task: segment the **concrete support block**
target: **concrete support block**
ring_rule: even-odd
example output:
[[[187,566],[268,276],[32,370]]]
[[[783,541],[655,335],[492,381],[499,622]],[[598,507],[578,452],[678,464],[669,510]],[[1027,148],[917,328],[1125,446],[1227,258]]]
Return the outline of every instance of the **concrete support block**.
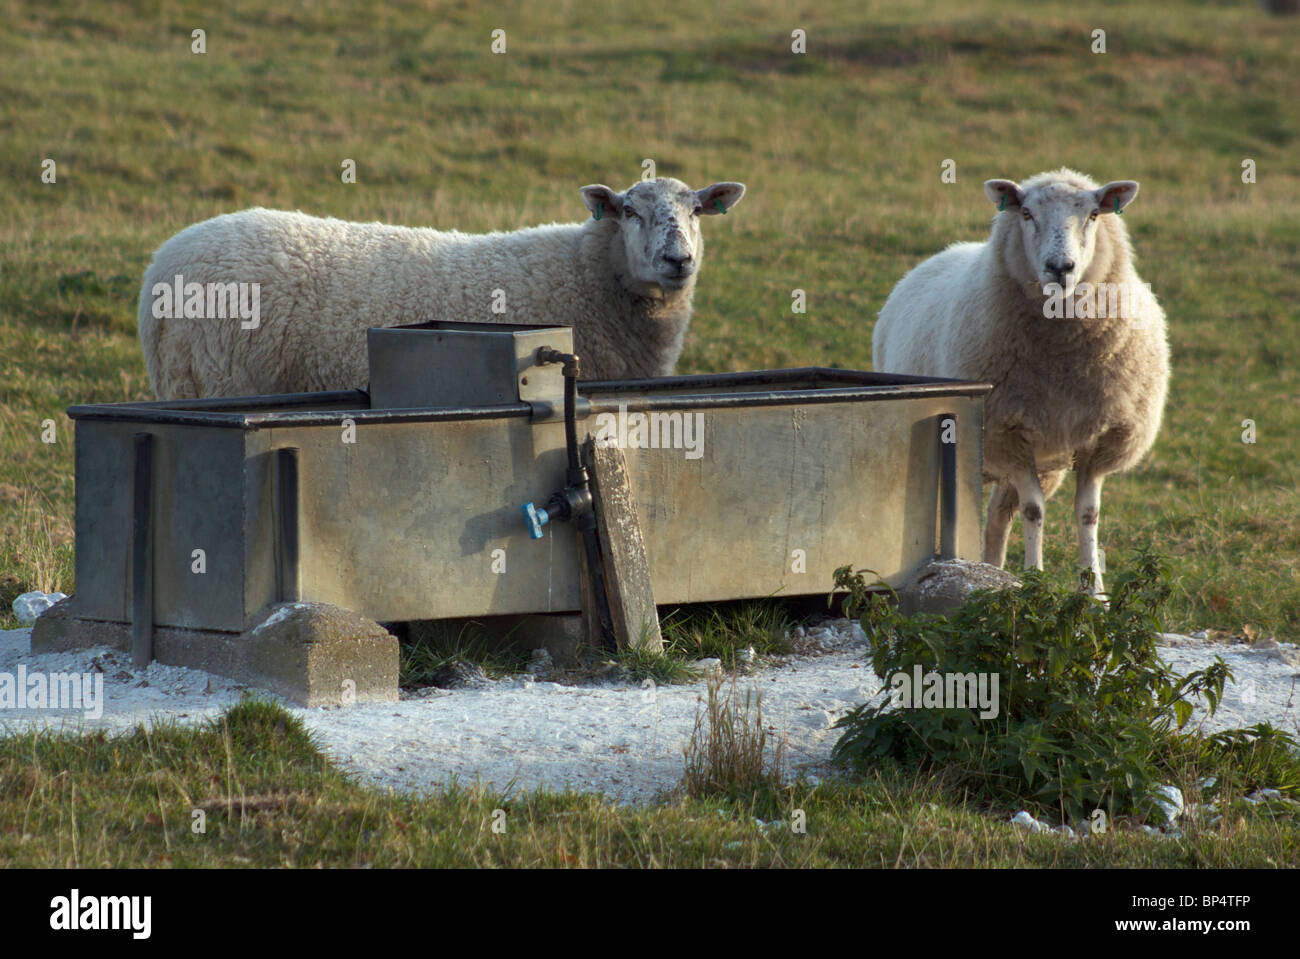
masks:
[[[398,640],[376,623],[352,611],[325,604],[299,602],[267,606],[253,627],[243,634],[159,627],[154,632],[154,654],[157,662],[207,671],[268,691],[304,706],[345,705],[357,702],[393,702],[398,700]],[[125,650],[131,649],[131,624],[78,618],[74,597],[51,608],[37,620],[32,633],[32,653],[56,652],[105,645]]]

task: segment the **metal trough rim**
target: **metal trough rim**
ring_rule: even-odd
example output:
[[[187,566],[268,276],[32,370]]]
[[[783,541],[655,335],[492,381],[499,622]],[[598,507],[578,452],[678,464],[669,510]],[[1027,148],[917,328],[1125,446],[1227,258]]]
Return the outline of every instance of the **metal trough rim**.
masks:
[[[739,408],[790,404],[795,396],[801,405],[948,396],[984,396],[993,388],[990,383],[816,367],[622,380],[582,381],[579,388],[590,402],[590,413],[612,412],[624,408],[649,411],[712,408]],[[66,411],[69,418],[169,425],[191,425],[245,430],[337,424],[342,415],[360,424],[447,421],[530,417],[534,411],[527,402],[490,406],[371,410],[367,391],[349,390],[202,399],[73,405]],[[794,390],[771,389],[722,393],[675,393],[669,396],[603,397],[599,394],[655,393],[661,391],[697,388],[703,390],[742,385],[773,385],[792,381],[843,383],[852,385]],[[334,408],[297,411],[272,408],[323,405]]]

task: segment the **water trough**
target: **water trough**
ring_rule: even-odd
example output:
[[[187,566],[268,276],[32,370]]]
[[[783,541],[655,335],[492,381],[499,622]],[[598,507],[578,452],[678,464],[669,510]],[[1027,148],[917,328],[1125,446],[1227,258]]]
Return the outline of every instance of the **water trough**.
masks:
[[[184,631],[190,642],[166,644],[173,659],[258,682],[259,670],[238,648],[278,602],[330,604],[378,622],[578,611],[582,604],[579,538],[569,525],[552,522],[533,540],[520,509],[566,485],[565,381],[558,363],[538,364],[538,348],[573,351],[568,327],[443,323],[369,331],[370,389],[256,397],[74,406],[67,411],[76,424],[76,589],[71,611],[80,622],[115,626],[119,645],[132,623],[136,652],[164,657],[147,643],[162,630]],[[826,593],[840,565],[870,568],[895,585],[934,556],[979,558],[982,408],[989,385],[821,367],[579,383],[575,412],[578,433],[612,437],[624,454],[655,602],[669,604]],[[73,630],[43,640],[49,649],[78,643]]]

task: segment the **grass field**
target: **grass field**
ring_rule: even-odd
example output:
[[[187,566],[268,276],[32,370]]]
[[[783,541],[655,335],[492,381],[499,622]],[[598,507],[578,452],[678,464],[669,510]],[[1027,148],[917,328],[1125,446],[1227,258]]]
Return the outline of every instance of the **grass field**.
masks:
[[[872,322],[893,284],[915,263],[952,241],[984,238],[992,214],[980,183],[1068,164],[1101,179],[1139,179],[1142,194],[1125,213],[1143,275],[1169,314],[1174,374],[1162,435],[1144,465],[1106,485],[1100,539],[1114,567],[1138,545],[1152,542],[1170,559],[1176,588],[1167,629],[1255,627],[1282,640],[1300,640],[1300,512],[1297,508],[1300,378],[1295,365],[1300,252],[1300,18],[1271,18],[1252,3],[1010,4],[980,0],[874,3],[835,0],[793,12],[781,2],[717,3],[706,16],[692,3],[510,4],[276,5],[249,1],[236,14],[197,3],[3,3],[0,12],[0,464],[0,627],[14,625],[9,602],[28,588],[72,592],[73,443],[67,405],[150,397],[134,324],[140,279],[152,251],[177,230],[206,217],[255,205],[473,231],[583,219],[577,187],[599,181],[621,189],[640,177],[643,159],[695,185],[735,178],[750,188],[734,215],[707,222],[708,253],[680,372],[821,364],[869,369]],[[1075,548],[1068,485],[1048,507],[1045,564],[1062,582],[1072,578]],[[752,862],[806,861],[754,847]],[[889,843],[871,853],[883,862],[909,856]],[[807,314],[791,313],[793,289],[807,291]],[[792,30],[806,30],[807,54],[791,53]],[[357,183],[340,182],[343,160],[356,161]],[[506,53],[490,52],[494,29],[506,30]],[[192,30],[205,30],[206,53],[191,53]],[[1254,160],[1258,182],[1242,183],[1242,161]],[[659,856],[632,844],[623,862]],[[1093,53],[1093,30],[1105,29],[1106,53]],[[944,160],[956,162],[956,183],[941,182]],[[42,183],[43,160],[54,160],[56,183]],[[1254,420],[1258,442],[1242,442],[1245,419]],[[42,442],[43,421],[54,420],[56,442]],[[1209,846],[1187,861],[1218,862]],[[1016,527],[1009,566],[1023,556]],[[39,755],[40,743],[5,745]]]
[[[645,808],[621,808],[588,793],[500,793],[464,784],[434,799],[393,795],[357,786],[324,760],[299,722],[274,705],[251,702],[200,730],[166,726],[121,737],[67,737],[32,733],[0,739],[0,861],[23,867],[462,867],[557,868],[572,867],[1017,867],[1272,868],[1294,863],[1300,852],[1300,830],[1287,812],[1236,802],[1213,827],[1187,827],[1176,841],[1118,828],[1079,843],[1051,835],[1027,835],[964,803],[942,781],[890,766],[854,783],[796,784],[749,798],[681,798]]]
[[[354,218],[479,230],[583,218],[576,187],[597,180],[622,188],[639,177],[643,158],[691,183],[740,178],[750,191],[735,215],[708,222],[709,250],[682,372],[831,363],[869,369],[871,325],[884,297],[907,268],[951,241],[985,236],[991,213],[979,184],[1068,163],[1103,179],[1138,178],[1143,193],[1127,214],[1143,275],[1167,307],[1175,370],[1163,434],[1144,466],[1106,486],[1101,543],[1113,558],[1151,540],[1175,559],[1179,595],[1171,628],[1256,626],[1287,640],[1300,635],[1300,520],[1296,508],[1300,381],[1288,357],[1298,340],[1295,307],[1300,259],[1300,19],[1270,19],[1249,4],[1146,3],[1052,13],[1046,7],[972,3],[830,4],[794,17],[780,3],[722,5],[705,32],[688,4],[614,5],[595,18],[566,3],[486,11],[469,4],[395,5],[359,13],[331,3],[282,13],[251,3],[235,17],[194,4],[56,4],[5,4],[0,34],[0,174],[7,186],[0,222],[0,530],[4,606],[22,588],[71,589],[72,442],[67,405],[146,397],[149,387],[133,328],[139,282],[151,252],[176,230],[202,218],[258,204]],[[1046,563],[1067,575],[1075,555],[1067,488],[1049,511]],[[192,29],[206,29],[207,53],[190,53]],[[491,30],[506,29],[506,54],[490,53]],[[791,290],[807,291],[808,313],[791,313]],[[790,53],[793,29],[807,31],[807,54]],[[1091,53],[1091,31],[1106,29],[1107,53]],[[357,184],[341,183],[342,160],[357,162]],[[41,443],[42,420],[56,420],[57,443]],[[1255,160],[1257,183],[1241,183],[1242,160]],[[1242,443],[1242,419],[1256,421],[1257,443]],[[940,182],[943,160],[956,161],[957,183]],[[57,183],[41,183],[43,159],[54,159]]]

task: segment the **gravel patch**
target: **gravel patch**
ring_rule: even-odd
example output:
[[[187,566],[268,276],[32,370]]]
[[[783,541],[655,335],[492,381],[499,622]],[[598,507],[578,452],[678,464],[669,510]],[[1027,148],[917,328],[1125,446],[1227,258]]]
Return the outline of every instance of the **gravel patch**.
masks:
[[[583,685],[553,684],[541,672],[499,680],[474,678],[464,686],[404,692],[401,702],[318,708],[286,707],[303,721],[327,755],[362,783],[417,794],[436,790],[454,778],[464,786],[478,782],[503,790],[564,789],[599,792],[623,803],[648,803],[677,785],[681,775],[683,752],[707,693],[704,681],[674,687],[607,679]],[[156,664],[137,671],[127,653],[106,648],[33,656],[29,629],[0,632],[0,673],[98,672],[104,676],[102,714],[91,719],[79,711],[0,709],[0,731],[14,732],[38,726],[74,731],[123,731],[141,723],[193,723],[215,716],[240,698],[246,687],[204,672]],[[831,728],[836,720],[880,691],[881,685],[868,666],[866,637],[855,622],[835,620],[795,631],[795,655],[755,664],[750,674],[736,677],[737,691],[761,691],[766,727],[786,740],[792,770],[814,776],[827,774],[827,759],[841,731]],[[1212,720],[1199,707],[1193,721],[1208,731],[1269,721],[1291,733],[1300,733],[1300,658],[1294,645],[1280,644],[1256,648],[1165,634],[1160,653],[1179,672],[1202,668],[1220,654],[1237,674]]]

